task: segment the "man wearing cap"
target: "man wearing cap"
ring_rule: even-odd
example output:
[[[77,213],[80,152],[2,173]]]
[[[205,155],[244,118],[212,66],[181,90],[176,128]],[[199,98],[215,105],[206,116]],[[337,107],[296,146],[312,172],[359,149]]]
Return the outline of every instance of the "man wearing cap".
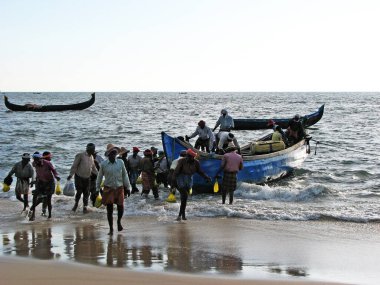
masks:
[[[32,221],[35,219],[35,209],[41,202],[46,201],[47,206],[48,210],[48,218],[51,219],[52,205],[51,200],[54,193],[55,187],[55,182],[54,177],[57,181],[61,181],[56,170],[50,161],[43,159],[40,153],[37,152],[32,155],[34,160],[32,165],[35,169],[36,173],[36,180],[32,181],[31,185],[36,183],[36,189],[33,194],[33,203],[29,213],[29,220]]]
[[[195,159],[197,153],[190,149],[186,150],[186,157],[179,160],[176,168],[174,171],[172,179],[177,183],[178,189],[180,193],[181,198],[181,202],[179,214],[176,221],[187,220],[185,211],[186,211],[187,200],[189,191],[192,187],[193,183],[193,176],[196,172],[203,177],[209,182],[211,181],[210,177],[202,171],[199,161]]]
[[[12,176],[14,173],[17,179],[15,190],[16,196],[18,200],[22,202],[24,206],[23,211],[26,211],[28,207],[28,198],[30,179],[34,180],[33,178],[35,174],[34,170],[30,162],[30,154],[25,153],[21,156],[22,160],[14,165],[11,170],[5,178],[3,183],[10,185],[12,180]],[[23,197],[20,196],[23,195]]]
[[[154,167],[154,160],[152,151],[150,149],[146,149],[143,154],[144,154],[144,158],[142,158],[139,165],[139,169],[141,170],[142,186],[142,196],[144,193],[145,197],[147,197],[151,189],[156,200],[159,199],[158,190],[157,186],[155,184],[155,179],[156,179]]]
[[[100,191],[101,184],[103,177],[105,178],[102,199],[102,204],[107,207],[107,217],[110,230],[108,234],[113,235],[113,204],[117,204],[117,210],[118,214],[117,223],[118,231],[122,231],[121,219],[124,212],[124,201],[125,195],[130,196],[130,188],[131,188],[127,172],[124,164],[122,160],[116,158],[121,149],[111,144],[107,145],[106,155],[108,159],[101,163],[96,183],[96,187],[97,191]]]
[[[217,172],[216,177],[223,169],[223,179],[221,187],[222,199],[222,204],[225,204],[226,196],[229,192],[229,204],[233,204],[233,194],[236,189],[237,185],[237,174],[243,167],[243,161],[242,156],[236,153],[236,147],[230,146],[225,149],[225,153],[223,157],[220,168]]]
[[[226,109],[222,109],[221,111],[221,115],[217,121],[213,131],[214,132],[219,125],[220,127],[220,128],[219,132],[226,131],[224,132],[229,132],[230,130],[234,128],[234,123],[233,119],[228,113]]]
[[[127,170],[129,173],[129,177],[132,188],[132,194],[136,193],[140,192],[139,191],[136,185],[137,179],[140,175],[141,172],[139,168],[140,160],[141,162],[142,157],[138,154],[140,151],[138,147],[133,147],[132,150],[133,154],[129,156],[127,160],[128,164],[128,166]]]
[[[129,152],[131,152],[124,147],[121,147],[120,150],[120,152],[118,156],[119,157],[117,158],[122,160],[127,171],[128,173],[128,165],[127,158]]]
[[[194,133],[189,136],[186,135],[186,139],[187,141],[192,138],[198,136],[198,138],[195,143],[195,147],[196,149],[200,149],[200,147],[202,151],[206,150],[206,152],[210,153],[210,145],[212,148],[213,142],[214,144],[215,139],[214,135],[210,128],[207,126],[205,121],[202,120],[198,122],[198,125]]]
[[[83,213],[87,213],[87,209],[89,196],[90,186],[90,178],[92,174],[97,175],[98,171],[95,165],[93,156],[95,153],[95,146],[92,142],[86,145],[86,151],[77,154],[72,165],[69,176],[67,178],[69,181],[74,175],[75,189],[76,187],[75,203],[72,211],[76,211],[78,207],[78,204],[83,193]]]

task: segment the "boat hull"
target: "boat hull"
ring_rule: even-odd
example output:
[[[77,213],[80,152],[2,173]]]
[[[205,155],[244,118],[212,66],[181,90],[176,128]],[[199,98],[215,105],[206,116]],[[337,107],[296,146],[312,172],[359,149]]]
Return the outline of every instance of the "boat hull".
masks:
[[[16,111],[21,111],[42,112],[49,112],[68,111],[83,110],[89,107],[94,104],[95,100],[95,93],[91,93],[91,98],[87,101],[79,103],[74,104],[60,105],[35,105],[29,104],[23,105],[19,105],[9,102],[8,97],[4,95],[4,101],[5,105],[9,110]]]
[[[273,153],[260,155],[248,156],[243,156],[243,163],[244,167],[238,174],[238,182],[245,182],[257,184],[261,184],[287,176],[289,174],[302,165],[308,154],[308,148],[306,140],[302,140],[302,141],[291,147],[284,150]],[[198,151],[193,148],[189,144],[171,136],[162,131],[162,138],[163,148],[169,163],[170,163],[179,156],[180,151],[190,148],[197,152],[202,170],[209,176],[214,178],[221,165],[222,155],[208,154]],[[195,174],[193,178],[193,191],[198,192],[212,192],[212,188],[214,181],[207,183],[200,175]]]
[[[235,124],[234,130],[254,130],[267,129],[272,128],[268,124],[269,119],[234,119],[234,126]],[[308,115],[301,117],[305,127],[309,127],[315,124],[322,118],[324,111],[324,105],[322,105],[317,111]],[[291,118],[283,119],[285,118],[272,118],[273,121],[283,129],[286,129]]]

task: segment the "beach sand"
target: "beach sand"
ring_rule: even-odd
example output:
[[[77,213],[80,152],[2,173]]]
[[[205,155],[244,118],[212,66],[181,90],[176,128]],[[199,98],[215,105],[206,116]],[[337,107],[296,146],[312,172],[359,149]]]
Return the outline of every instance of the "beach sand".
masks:
[[[192,285],[196,284],[201,285],[212,284],[227,285],[243,285],[247,284],[260,285],[280,284],[284,285],[291,284],[337,284],[335,283],[317,282],[287,281],[263,280],[249,280],[233,279],[229,277],[213,277],[193,276],[182,274],[175,274],[145,273],[114,269],[102,268],[90,266],[69,264],[58,262],[52,263],[48,261],[32,261],[27,259],[11,258],[0,258],[1,277],[0,282],[1,285],[20,285],[24,284],[33,285],[64,285],[71,284],[92,285],[105,284],[110,285],[133,284],[149,285],[153,284],[157,285],[161,284],[170,285],[175,284],[188,285]]]
[[[109,237],[105,212],[91,212],[87,214],[77,213],[67,217],[55,217],[51,222],[40,216],[33,222],[29,222],[17,214],[7,214],[0,230],[2,237],[0,264],[0,284],[56,284],[210,284],[283,284],[308,283],[331,284],[335,282],[349,284],[376,284],[380,277],[378,268],[380,252],[380,223],[365,224],[328,221],[268,221],[227,218],[205,218],[191,217],[187,222],[176,222],[174,217],[123,217],[124,230]],[[0,206],[9,207],[2,199]]]

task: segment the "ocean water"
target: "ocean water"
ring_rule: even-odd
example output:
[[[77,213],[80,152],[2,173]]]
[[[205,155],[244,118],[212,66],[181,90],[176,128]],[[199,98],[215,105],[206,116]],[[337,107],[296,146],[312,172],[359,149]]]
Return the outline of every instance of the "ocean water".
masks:
[[[145,271],[176,271],[194,274],[228,275],[233,277],[335,281],[356,284],[378,284],[379,227],[380,213],[380,150],[379,93],[185,93],[97,93],[95,104],[86,110],[54,113],[12,112],[0,104],[0,181],[4,178],[23,153],[50,150],[53,154],[53,161],[61,177],[63,186],[76,153],[84,151],[87,143],[94,142],[101,155],[109,142],[130,149],[135,145],[143,150],[152,146],[162,149],[160,133],[165,131],[174,136],[191,134],[201,118],[212,128],[222,108],[226,108],[234,118],[256,118],[291,117],[295,114],[309,114],[325,103],[324,117],[307,131],[313,137],[311,153],[302,166],[290,177],[265,185],[239,183],[233,205],[222,205],[220,195],[205,194],[190,196],[187,209],[188,223],[173,222],[179,211],[179,203],[166,203],[168,190],[160,186],[160,201],[134,194],[126,200],[124,224],[127,230],[110,238],[105,234],[108,229],[104,209],[91,208],[88,214],[72,213],[73,197],[53,195],[53,219],[49,221],[39,215],[40,205],[37,209],[36,221],[30,222],[20,214],[23,205],[15,199],[13,184],[10,193],[0,192],[1,236],[0,255],[31,257],[38,259],[59,260]],[[63,104],[80,102],[90,98],[90,93],[6,93],[12,103]],[[272,131],[235,131],[239,143],[243,145]]]
[[[235,196],[235,203],[231,206],[220,205],[220,195],[195,195],[191,197],[187,211],[189,217],[217,217],[224,216],[245,219],[305,221],[328,219],[364,223],[380,221],[380,163],[379,159],[380,147],[379,93],[188,93],[184,94],[174,93],[96,93],[96,103],[84,111],[41,113],[8,111],[3,103],[0,107],[0,180],[4,178],[15,162],[19,161],[22,153],[48,150],[53,153],[53,162],[64,182],[76,153],[83,151],[87,143],[94,142],[100,154],[104,153],[107,144],[111,143],[131,149],[134,145],[144,149],[154,146],[161,149],[160,132],[165,131],[174,136],[192,134],[199,120],[204,119],[209,127],[213,127],[222,108],[226,108],[233,118],[256,118],[291,117],[296,113],[303,115],[314,112],[320,105],[325,104],[325,112],[322,119],[308,130],[313,139],[320,142],[316,148],[316,141],[311,142],[312,151],[302,166],[292,176],[268,185],[239,184]],[[137,195],[132,197],[125,210],[125,216],[141,216],[176,217],[179,205],[166,203],[167,189],[160,188],[161,201],[146,200]],[[90,93],[6,93],[10,101],[17,104],[33,103],[40,104],[64,104],[80,102],[89,99]],[[257,131],[234,131],[240,144],[246,144],[271,130]],[[72,197],[55,197],[55,211],[63,214],[72,207]],[[9,193],[0,192],[0,199],[15,200],[13,188]],[[7,216],[12,217],[12,213],[3,213]]]

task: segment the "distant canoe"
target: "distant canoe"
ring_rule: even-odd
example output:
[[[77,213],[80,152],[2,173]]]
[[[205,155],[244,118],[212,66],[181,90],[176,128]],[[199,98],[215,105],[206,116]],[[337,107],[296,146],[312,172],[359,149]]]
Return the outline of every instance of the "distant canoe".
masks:
[[[272,127],[268,125],[268,121],[271,119],[278,125],[283,129],[286,129],[291,118],[282,119],[278,118],[270,118],[266,119],[234,119],[234,126],[235,124],[234,130],[254,130],[267,129]],[[324,103],[317,111],[308,115],[302,116],[301,119],[303,122],[305,127],[309,127],[313,125],[319,121],[322,117],[324,112]]]
[[[43,112],[65,111],[80,110],[82,110],[87,108],[94,104],[95,100],[95,93],[91,93],[91,98],[87,101],[79,103],[74,104],[62,105],[42,105],[30,104],[20,105],[14,104],[8,101],[8,97],[4,95],[4,100],[5,106],[9,109],[13,111],[22,111]]]

